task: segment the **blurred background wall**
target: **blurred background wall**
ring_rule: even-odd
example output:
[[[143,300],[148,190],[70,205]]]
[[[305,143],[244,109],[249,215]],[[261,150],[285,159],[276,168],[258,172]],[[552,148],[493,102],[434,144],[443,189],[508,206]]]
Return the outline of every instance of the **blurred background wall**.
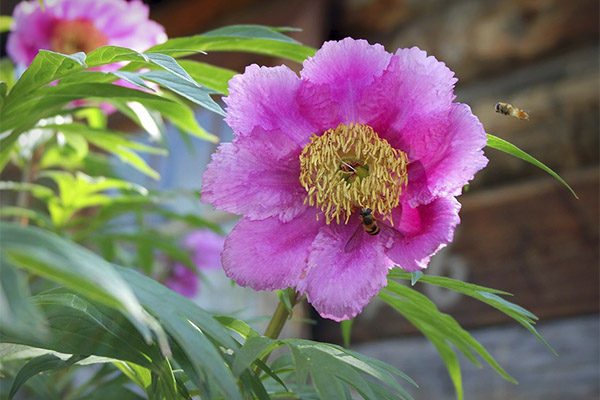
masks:
[[[533,166],[492,149],[485,149],[490,162],[460,199],[463,207],[454,243],[435,257],[430,266],[430,273],[449,276],[514,293],[513,301],[540,316],[539,331],[561,355],[557,359],[525,330],[483,304],[447,292],[417,285],[444,311],[456,317],[522,385],[506,383],[489,368],[479,371],[463,362],[466,399],[597,399],[599,395],[599,156],[599,8],[598,0],[297,0],[285,1],[263,0],[151,0],[152,18],[165,26],[169,37],[196,34],[228,24],[252,23],[302,28],[291,35],[308,46],[319,47],[323,41],[351,36],[383,44],[390,53],[401,47],[418,46],[447,64],[459,79],[456,87],[457,101],[468,103],[489,133],[505,138],[550,166],[568,181],[580,197],[576,200],[560,183]],[[391,363],[421,383],[421,389],[414,393],[417,399],[450,399],[455,397],[444,366],[431,345],[415,333],[411,326],[393,311],[374,301],[353,324],[353,344],[362,351]],[[200,188],[202,169],[214,147],[206,143],[194,143],[195,152],[190,153],[182,142],[173,141],[169,163],[154,161],[168,187]],[[241,72],[250,63],[277,65],[284,61],[255,55],[219,53],[196,56]],[[313,316],[319,322],[306,334],[317,340],[341,342],[339,325]],[[494,113],[495,102],[506,101],[530,112],[531,120],[524,121]],[[232,132],[216,117],[199,114],[206,127],[228,141]],[[2,0],[2,14],[10,14],[16,1]],[[236,221],[219,213],[213,217],[231,226]],[[302,66],[288,63],[297,72]]]

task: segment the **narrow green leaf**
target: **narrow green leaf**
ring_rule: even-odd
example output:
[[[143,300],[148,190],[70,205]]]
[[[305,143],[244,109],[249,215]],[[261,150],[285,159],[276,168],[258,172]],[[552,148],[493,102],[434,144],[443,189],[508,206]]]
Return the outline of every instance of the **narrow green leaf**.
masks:
[[[41,200],[47,201],[55,196],[53,190],[45,186],[37,184],[25,182],[0,181],[0,190],[28,191],[35,197]]]
[[[8,218],[12,217],[19,218],[25,218],[42,228],[51,229],[53,225],[51,220],[48,216],[37,211],[36,210],[13,206],[3,206],[0,210],[0,218]]]
[[[381,291],[378,296],[404,316],[424,334],[438,349],[448,369],[450,375],[455,385],[457,396],[462,396],[462,383],[458,379],[460,372],[455,360],[456,356],[449,353],[454,351],[445,343],[451,343],[473,363],[479,367],[479,362],[475,355],[479,356],[495,369],[498,374],[511,382],[517,383],[496,361],[479,342],[478,342],[450,316],[439,311],[435,305],[425,296],[411,288],[402,285],[392,280],[388,280],[388,286]],[[430,276],[424,276],[420,279],[424,281]],[[411,276],[405,273],[407,279]]]
[[[40,50],[38,54],[13,87],[6,99],[6,105],[10,104],[18,98],[25,96],[34,90],[46,85],[68,74],[83,70],[85,67],[85,54],[80,52],[72,55],[66,55],[46,50]]]
[[[148,61],[142,53],[139,53],[131,49],[123,47],[109,45],[98,48],[90,52],[85,59],[86,63],[90,68],[113,63],[125,61],[133,61],[137,60],[144,61]]]
[[[190,75],[194,80],[200,84],[224,94],[228,94],[228,83],[238,72],[231,70],[192,60],[181,59],[178,62]]]
[[[112,364],[116,367],[133,382],[144,391],[150,386],[151,382],[151,371],[147,368],[138,365],[134,363],[123,361],[117,361]]]
[[[289,37],[280,33],[278,28],[252,25],[239,25],[220,28],[200,35],[170,39],[166,42],[155,46],[147,51],[152,52],[160,52],[171,51],[170,54],[175,57],[191,54],[195,51],[238,51],[269,55],[277,57],[283,57],[300,63],[309,56],[314,55],[315,50],[301,45]],[[171,50],[182,50],[177,52]]]
[[[264,400],[270,400],[271,398],[265,388],[262,384],[259,378],[255,374],[251,372],[246,370],[241,374],[240,379],[241,382],[246,391],[250,391],[254,394],[253,399]]]
[[[446,367],[456,392],[457,400],[463,400],[464,396],[464,391],[462,383],[462,375],[459,362],[456,354],[448,344],[444,340],[433,335],[428,336],[428,338],[433,344],[440,355]]]
[[[252,365],[254,361],[270,353],[272,350],[280,345],[275,340],[262,336],[254,336],[249,338],[248,338],[241,348],[237,352],[232,366],[232,370],[235,375],[238,376]]]
[[[141,78],[154,82],[190,100],[204,108],[221,116],[225,116],[225,113],[222,109],[209,95],[216,93],[214,91],[201,87],[190,78],[189,80],[183,79],[180,76],[167,73],[163,71],[148,71],[150,72],[139,73]]]
[[[30,378],[42,372],[50,371],[67,368],[69,367],[86,356],[73,356],[67,360],[63,360],[55,355],[50,354],[46,354],[34,358],[24,365],[17,374],[9,392],[8,399],[11,400],[23,384]]]
[[[159,174],[147,164],[145,160],[132,150],[155,154],[166,155],[167,151],[165,149],[149,146],[126,139],[122,133],[101,129],[95,129],[83,124],[74,123],[52,126],[50,128],[60,130],[68,138],[81,137],[96,146],[119,157],[123,162],[128,164],[147,175],[155,179],[159,179]]]
[[[29,301],[30,291],[25,274],[14,267],[0,255],[0,332],[12,335],[21,335],[25,337],[44,337],[48,332],[45,318],[41,312]]]
[[[115,76],[143,89],[153,92],[156,90],[147,85],[140,75],[141,74],[136,72],[120,71],[112,72]]]
[[[164,358],[156,344],[149,345],[134,326],[124,315],[113,309],[87,300],[64,288],[59,288],[42,293],[31,298],[34,305],[40,309],[47,318],[48,328],[48,334],[44,336],[38,336],[25,337],[21,335],[3,334],[1,340],[7,342],[48,349],[65,354],[77,354],[92,355],[130,361],[148,368],[157,368],[154,364]]]
[[[251,338],[249,337],[259,336],[259,333],[252,329],[248,324],[243,321],[234,318],[229,316],[221,315],[215,315],[214,318],[224,327],[240,335],[244,339]]]
[[[426,275],[421,278],[423,282],[450,289],[474,298],[487,304],[499,310],[514,319],[522,325],[541,341],[553,354],[557,355],[556,351],[545,341],[533,326],[533,322],[537,320],[536,316],[525,309],[496,295],[512,295],[510,293],[464,282],[445,277]],[[410,273],[393,271],[389,275],[390,278],[395,278],[410,279]]]
[[[17,266],[25,269],[76,290],[88,297],[124,313],[136,327],[148,342],[152,341],[151,330],[157,334],[162,343],[167,343],[164,334],[156,320],[146,313],[137,300],[131,289],[116,272],[110,264],[92,252],[51,233],[37,228],[20,226],[4,222],[0,227],[0,236],[3,242],[3,256],[10,262]],[[162,349],[167,352],[167,348]]]
[[[234,376],[225,363],[222,356],[223,352],[235,351],[240,346],[215,319],[188,299],[169,289],[157,282],[130,269],[119,267],[115,267],[123,278],[133,289],[143,306],[160,320],[166,330],[177,343],[187,358],[182,361],[189,364],[191,371],[186,370],[187,374],[195,373],[195,382],[201,381],[203,377],[211,377],[229,400],[241,399]],[[225,350],[217,350],[212,341],[220,346]],[[176,357],[177,361],[181,366],[182,359]]]
[[[280,41],[292,43],[299,43],[290,37],[279,33],[282,31],[292,31],[297,29],[291,28],[281,28],[259,25],[247,24],[245,25],[232,25],[219,28],[203,33],[202,36],[207,37],[226,37],[243,38],[266,39],[277,41]]]
[[[555,172],[544,164],[512,144],[500,138],[490,134],[487,134],[488,139],[487,146],[507,153],[530,163],[545,171],[564,185],[573,195],[576,199],[578,197],[572,188]]]
[[[255,365],[262,370],[270,377],[274,380],[280,385],[287,391],[288,390],[287,386],[283,380],[265,363],[260,359],[256,359],[254,362]]]

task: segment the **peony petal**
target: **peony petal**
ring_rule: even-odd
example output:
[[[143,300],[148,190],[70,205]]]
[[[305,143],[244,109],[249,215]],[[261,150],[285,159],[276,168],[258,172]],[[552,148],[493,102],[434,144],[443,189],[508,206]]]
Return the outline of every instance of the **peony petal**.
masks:
[[[299,156],[301,148],[286,136],[278,132],[267,133],[258,128],[251,136],[239,138],[232,143],[222,143],[214,154],[203,175],[202,201],[234,214],[242,214],[251,219],[262,219],[277,215],[283,222],[288,221],[304,209],[303,203],[307,193],[299,181]]]
[[[446,65],[416,48],[398,50],[392,59],[386,72],[363,92],[361,99],[357,106],[362,119],[393,146],[407,153],[410,162],[408,188],[404,196],[412,207],[427,203],[438,197],[455,196],[460,194],[462,188],[487,162],[482,150],[486,143],[486,135],[480,123],[465,105],[452,103],[455,97],[453,91],[456,78]]]
[[[445,145],[436,150],[422,156],[420,160],[427,172],[429,190],[436,196],[456,196],[461,194],[463,186],[473,179],[476,172],[484,168],[489,160],[484,156],[483,149],[487,143],[487,137],[484,129],[477,117],[473,115],[469,106],[465,104],[454,104],[449,117],[449,125],[446,132]]]
[[[378,77],[383,74],[390,61],[392,55],[385,51],[384,47],[378,44],[370,45],[366,40],[355,40],[348,37],[338,42],[332,41],[324,43],[321,49],[317,51],[314,57],[310,57],[304,61],[301,73],[302,79],[307,81],[314,85],[329,85],[329,93],[331,100],[339,109],[341,121],[345,123],[356,122],[362,122],[357,111],[356,104],[360,99],[362,91]]]
[[[404,237],[396,236],[385,252],[388,257],[401,268],[408,271],[414,271],[426,268],[430,260],[431,256],[451,242],[454,234],[454,230],[460,221],[458,214],[461,204],[453,197],[439,198],[426,205],[421,205],[416,208],[412,208],[407,204],[394,210],[392,214],[395,224],[394,228],[402,233]]]
[[[65,0],[45,3],[45,10],[41,9],[38,1],[25,1],[18,4],[14,11],[13,30],[9,36],[7,46],[7,52],[18,65],[27,65],[33,60],[39,49],[58,50],[53,48],[54,32],[55,26],[64,22],[78,20],[91,21],[95,27],[107,40],[107,44],[131,48],[135,50],[142,51],[156,44],[166,41],[167,37],[162,26],[155,22],[148,19],[149,13],[149,8],[139,0],[128,1],[118,0]],[[98,70],[115,70],[102,65]]]
[[[260,220],[241,219],[227,238],[222,256],[222,262],[227,276],[242,286],[249,286],[256,290],[273,290],[296,286],[301,275],[306,265],[309,252],[309,247],[323,222],[317,220],[314,210],[309,209],[289,222],[285,223],[274,217]]]
[[[410,134],[410,124],[415,118],[422,119],[431,115],[446,115],[455,97],[453,92],[456,79],[453,72],[447,68],[445,64],[432,56],[428,57],[425,51],[415,47],[408,49],[399,49],[393,56],[385,73],[364,91],[357,107],[363,119],[395,147],[399,147],[395,137]],[[406,152],[408,148],[402,150]]]
[[[205,269],[221,268],[221,253],[223,249],[225,238],[208,229],[191,231],[184,239],[184,247],[192,252],[192,260],[195,266],[200,270]]]
[[[194,272],[184,265],[180,263],[175,263],[172,269],[171,276],[163,283],[172,290],[177,292],[186,297],[191,298],[197,293],[200,286],[200,278]]]
[[[331,224],[322,227],[310,248],[310,253],[306,275],[300,282],[297,288],[301,294],[307,294],[307,299],[319,313],[322,317],[339,321],[352,318],[362,311],[364,307],[379,291],[387,282],[386,277],[389,270],[394,264],[387,258],[384,252],[384,247],[378,236],[368,236],[357,219],[353,222],[346,225]],[[357,230],[361,237],[352,251],[346,252],[346,245]]]
[[[300,112],[296,96],[301,81],[296,74],[286,66],[272,67],[259,67],[254,64],[247,67],[244,74],[234,76],[229,83],[229,96],[223,99],[227,105],[227,116],[225,120],[238,137],[249,136],[259,128],[265,131],[272,131],[279,130],[302,146],[309,141],[310,133],[314,131],[313,127],[304,119]]]

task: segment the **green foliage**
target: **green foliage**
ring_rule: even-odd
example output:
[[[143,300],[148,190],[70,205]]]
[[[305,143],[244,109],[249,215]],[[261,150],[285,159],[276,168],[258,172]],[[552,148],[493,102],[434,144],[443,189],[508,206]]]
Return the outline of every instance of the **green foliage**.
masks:
[[[393,271],[388,276],[388,285],[380,292],[378,296],[405,317],[427,337],[437,349],[447,368],[451,379],[454,385],[458,400],[463,398],[462,376],[456,352],[450,345],[451,344],[476,366],[481,366],[477,355],[495,369],[499,375],[512,382],[517,383],[496,361],[479,342],[478,342],[449,315],[440,312],[434,303],[425,296],[411,288],[400,284],[392,279],[396,278],[408,280],[414,286],[417,281],[438,286],[453,290],[471,297],[488,304],[516,320],[532,333],[554,353],[554,351],[537,332],[533,326],[537,317],[525,309],[502,298],[497,295],[510,295],[509,293],[443,277],[403,272]]]
[[[574,191],[558,174],[541,162],[509,142],[490,134],[487,134],[488,141],[487,146],[507,153],[530,163],[545,171],[560,182],[572,193],[575,198],[578,198]]]

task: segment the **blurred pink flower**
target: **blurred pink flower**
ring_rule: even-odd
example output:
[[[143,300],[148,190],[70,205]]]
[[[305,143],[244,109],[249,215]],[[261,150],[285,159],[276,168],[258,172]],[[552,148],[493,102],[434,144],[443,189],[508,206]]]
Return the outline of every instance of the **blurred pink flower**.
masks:
[[[269,68],[252,65],[230,81],[226,122],[233,128],[236,137],[233,143],[222,143],[203,175],[202,200],[226,211],[243,216],[226,240],[221,260],[227,275],[241,285],[258,290],[270,290],[294,287],[303,294],[321,315],[338,321],[354,317],[385,284],[388,271],[396,265],[410,272],[426,268],[431,256],[451,241],[459,219],[460,204],[454,197],[461,194],[462,188],[487,162],[482,150],[486,143],[485,130],[466,104],[454,103],[454,74],[445,65],[418,48],[400,49],[391,55],[380,45],[371,45],[365,41],[347,38],[341,41],[326,42],[314,56],[305,60],[299,76],[285,66]],[[361,210],[371,208],[380,234],[368,234],[368,220],[361,229]]]
[[[122,0],[45,0],[43,10],[37,0],[20,2],[15,8],[13,15],[13,22],[7,43],[7,53],[18,66],[27,67],[38,53],[39,48],[67,54],[71,54],[82,51],[87,53],[104,45],[120,46],[142,51],[156,44],[164,42],[167,38],[163,27],[157,23],[148,19],[150,9],[139,0],[126,1]],[[116,65],[99,68],[109,71],[116,70]]]
[[[185,238],[182,246],[190,252],[192,261],[198,270],[205,270],[221,268],[221,254],[224,244],[224,238],[207,229],[190,232]],[[181,263],[177,262],[173,265],[169,278],[165,281],[165,285],[171,289],[187,297],[193,297],[198,291],[201,283],[198,275],[187,267]]]

